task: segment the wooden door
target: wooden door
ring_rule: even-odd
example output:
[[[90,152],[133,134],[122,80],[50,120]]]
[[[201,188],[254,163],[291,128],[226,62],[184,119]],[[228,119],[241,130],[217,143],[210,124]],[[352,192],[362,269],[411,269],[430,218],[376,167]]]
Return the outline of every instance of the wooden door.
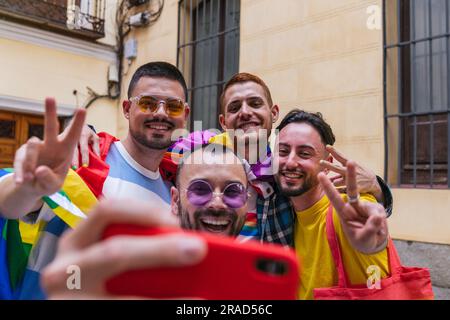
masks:
[[[16,114],[0,112],[0,168],[11,167],[13,162],[14,156],[16,150],[19,146],[20,128],[20,116],[16,115]]]
[[[30,115],[6,112],[0,111],[0,168],[12,167],[16,150],[31,137],[35,136],[41,139],[43,138],[44,122],[44,118],[41,116],[34,116]]]

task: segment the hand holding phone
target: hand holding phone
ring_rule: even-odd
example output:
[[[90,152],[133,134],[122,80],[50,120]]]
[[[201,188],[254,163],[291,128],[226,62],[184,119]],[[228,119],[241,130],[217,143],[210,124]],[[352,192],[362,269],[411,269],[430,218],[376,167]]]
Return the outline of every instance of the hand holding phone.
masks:
[[[263,245],[257,242],[238,243],[235,239],[206,233],[190,232],[175,228],[149,228],[124,224],[108,226],[104,234],[104,239],[118,235],[151,236],[172,233],[181,233],[202,238],[208,244],[208,251],[205,258],[196,265],[181,267],[169,267],[127,271],[108,280],[105,285],[108,292],[115,295],[136,296],[152,298],[166,298],[195,297],[203,299],[224,300],[285,300],[296,299],[298,290],[299,278],[299,267],[296,255],[292,250],[276,245]]]
[[[106,291],[105,284],[108,279],[134,268],[148,269],[165,266],[184,266],[196,264],[206,256],[207,250],[206,242],[200,239],[177,234],[169,234],[156,237],[116,237],[101,241],[106,227],[112,224],[119,224],[124,223],[138,225],[145,228],[156,227],[167,227],[176,228],[180,225],[178,219],[171,215],[162,215],[160,209],[151,205],[146,201],[131,200],[127,201],[110,199],[101,200],[89,214],[89,218],[84,220],[74,229],[64,233],[59,241],[57,254],[54,260],[42,270],[40,281],[48,299],[68,300],[75,299],[137,299],[142,297],[113,295]]]

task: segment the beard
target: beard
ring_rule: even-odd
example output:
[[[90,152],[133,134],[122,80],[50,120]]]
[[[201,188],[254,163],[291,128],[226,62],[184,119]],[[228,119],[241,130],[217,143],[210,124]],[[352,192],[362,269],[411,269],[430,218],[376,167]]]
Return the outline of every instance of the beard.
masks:
[[[169,148],[173,143],[171,138],[171,134],[169,137],[165,137],[164,135],[153,133],[150,139],[141,131],[134,130],[130,125],[129,131],[132,138],[140,144],[150,149],[161,150],[165,150]],[[165,122],[173,128],[174,124],[168,121],[156,121],[159,122]],[[157,122],[155,121],[145,121],[144,126],[152,122]]]
[[[178,204],[180,221],[182,228],[188,230],[204,231],[212,233],[217,233],[226,235],[231,236],[237,236],[240,232],[244,224],[245,220],[245,215],[241,218],[235,211],[231,209],[221,210],[214,210],[210,209],[202,208],[197,209],[193,214],[193,221],[191,221],[190,216],[188,212],[182,208],[180,201]],[[220,230],[210,231],[206,225],[202,222],[202,218],[206,218],[207,217],[216,218],[220,218],[225,219],[230,221],[224,230]]]
[[[317,180],[313,179],[310,175],[304,175],[304,181],[302,184],[295,186],[296,185],[283,184],[281,181],[280,177],[280,173],[279,172],[276,176],[275,174],[275,180],[282,195],[288,197],[293,197],[300,196],[304,194],[309,191],[318,184]]]

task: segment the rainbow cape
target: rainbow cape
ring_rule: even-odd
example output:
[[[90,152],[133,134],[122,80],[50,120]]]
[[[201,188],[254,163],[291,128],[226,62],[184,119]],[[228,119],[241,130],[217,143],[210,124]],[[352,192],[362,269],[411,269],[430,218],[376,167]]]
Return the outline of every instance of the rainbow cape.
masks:
[[[16,220],[0,218],[1,237],[0,242],[0,298],[5,299],[10,299],[14,298],[14,293],[18,288],[29,264],[29,258],[31,250],[37,243],[43,232],[45,232],[48,221],[38,220],[32,224],[22,220]],[[75,171],[70,170],[60,191],[42,199],[49,206],[56,217],[61,220],[70,227],[74,228],[82,219],[86,218],[86,213],[94,206],[97,201],[95,196],[82,179]],[[0,169],[0,177],[11,173],[13,169]]]

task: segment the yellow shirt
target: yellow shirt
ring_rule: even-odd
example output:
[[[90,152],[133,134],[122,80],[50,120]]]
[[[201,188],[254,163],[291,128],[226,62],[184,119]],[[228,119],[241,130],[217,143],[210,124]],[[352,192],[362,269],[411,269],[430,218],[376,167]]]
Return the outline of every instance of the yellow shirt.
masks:
[[[328,243],[326,233],[326,220],[329,204],[329,199],[325,196],[311,207],[303,211],[296,212],[297,220],[295,234],[295,247],[300,263],[300,278],[299,299],[313,299],[313,288],[321,288],[332,287],[338,285],[338,275]],[[387,253],[386,249],[376,254],[368,255],[359,252],[353,248],[346,238],[335,210],[333,210],[333,220],[341,251],[345,269],[349,280],[352,285],[357,284],[366,284],[369,276],[367,272],[367,268],[372,265],[379,266],[382,278],[389,274],[389,269]],[[375,202],[375,199],[369,195],[361,195],[361,200],[366,201]],[[342,195],[344,201],[348,201],[346,195]]]

